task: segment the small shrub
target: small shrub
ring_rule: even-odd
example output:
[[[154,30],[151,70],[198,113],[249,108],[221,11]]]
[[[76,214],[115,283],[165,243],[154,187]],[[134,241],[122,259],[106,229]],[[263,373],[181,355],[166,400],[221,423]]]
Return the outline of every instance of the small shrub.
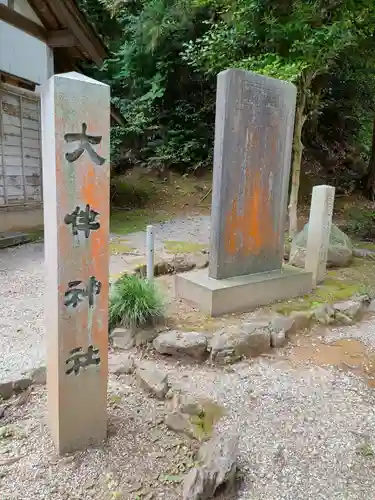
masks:
[[[124,275],[113,284],[110,294],[109,305],[109,327],[111,329],[120,324],[127,327],[134,328],[151,325],[163,316],[164,312],[164,301],[154,282],[135,276]]]
[[[350,234],[364,240],[375,240],[375,211],[367,208],[352,207],[346,211],[345,218],[348,220],[345,226],[345,230]]]

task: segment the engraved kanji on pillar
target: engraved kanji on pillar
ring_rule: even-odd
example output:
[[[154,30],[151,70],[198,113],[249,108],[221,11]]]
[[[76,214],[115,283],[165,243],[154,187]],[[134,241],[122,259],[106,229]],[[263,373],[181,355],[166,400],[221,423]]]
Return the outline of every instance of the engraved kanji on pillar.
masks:
[[[52,436],[59,452],[66,453],[98,443],[106,438],[107,429],[108,323],[108,310],[109,171],[110,90],[108,86],[77,73],[68,73],[54,76],[47,82],[42,95],[42,118],[46,280],[46,325],[47,359],[48,419]]]

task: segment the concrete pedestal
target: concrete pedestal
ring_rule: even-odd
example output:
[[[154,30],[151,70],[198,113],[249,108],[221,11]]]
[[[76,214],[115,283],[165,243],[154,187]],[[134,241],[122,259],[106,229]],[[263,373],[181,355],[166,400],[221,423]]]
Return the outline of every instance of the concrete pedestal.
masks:
[[[195,304],[204,312],[212,316],[218,316],[224,314],[236,312],[243,312],[281,300],[285,300],[295,297],[304,295],[310,292],[312,288],[312,273],[290,266],[285,266],[280,270],[272,271],[217,280],[209,277],[207,269],[176,275],[175,280],[175,295]]]

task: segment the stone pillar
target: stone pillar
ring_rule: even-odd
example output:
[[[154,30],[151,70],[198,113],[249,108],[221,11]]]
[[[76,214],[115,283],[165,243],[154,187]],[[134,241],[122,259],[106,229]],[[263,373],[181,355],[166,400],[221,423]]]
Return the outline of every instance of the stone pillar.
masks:
[[[324,280],[326,269],[328,250],[330,238],[335,192],[335,188],[331,186],[323,185],[313,187],[312,197],[309,220],[308,231],[305,265],[305,269],[313,273],[313,286],[315,286]]]
[[[100,442],[106,438],[107,428],[108,325],[109,231],[109,180],[110,176],[109,155],[110,91],[108,86],[77,73],[67,73],[51,77],[46,84],[42,94],[42,127],[46,284],[46,310],[48,421],[53,439],[60,453],[72,452]]]
[[[281,269],[284,255],[284,237],[296,98],[296,88],[293,84],[238,69],[228,69],[218,75],[217,92],[211,226],[211,239],[209,277],[220,279]]]

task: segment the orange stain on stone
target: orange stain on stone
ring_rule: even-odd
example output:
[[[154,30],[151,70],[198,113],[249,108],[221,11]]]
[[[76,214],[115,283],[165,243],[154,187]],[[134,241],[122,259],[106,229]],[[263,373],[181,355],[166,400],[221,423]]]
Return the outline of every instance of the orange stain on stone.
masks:
[[[246,173],[242,207],[240,207],[237,197],[233,199],[229,212],[226,218],[226,226],[225,230],[226,238],[226,250],[229,255],[235,255],[239,253],[246,255],[259,255],[264,248],[274,248],[276,241],[276,235],[272,225],[272,217],[269,192],[263,185],[260,172],[257,172],[251,176],[249,172]]]

